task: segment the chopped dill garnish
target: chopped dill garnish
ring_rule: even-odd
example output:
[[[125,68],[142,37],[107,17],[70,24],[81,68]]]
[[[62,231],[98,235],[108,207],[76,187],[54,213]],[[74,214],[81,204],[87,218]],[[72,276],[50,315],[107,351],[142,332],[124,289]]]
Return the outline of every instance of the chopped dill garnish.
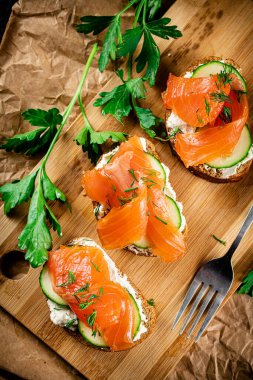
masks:
[[[205,97],[204,99],[206,112],[208,116],[209,116],[211,108],[210,109],[210,105],[206,99]]]
[[[153,298],[149,299],[148,298],[147,303],[151,306],[155,306],[155,302]]]
[[[226,101],[232,103],[232,100],[222,91],[219,92],[217,91],[210,94],[210,99],[217,102],[224,102]]]
[[[76,280],[75,274],[74,274],[72,270],[69,270],[68,273],[68,280],[65,282],[61,284],[55,285],[58,287],[66,287],[71,284],[73,284]]]
[[[129,192],[134,191],[138,189],[138,187],[131,187],[129,188],[124,190],[124,192]]]
[[[200,115],[198,115],[199,108],[196,112],[196,115],[198,120],[200,124],[203,124],[203,120]]]
[[[155,214],[155,218],[159,220],[161,222],[166,225],[168,224],[166,221],[156,215]]]
[[[112,188],[115,193],[117,190],[115,185],[113,183]]]
[[[221,120],[225,123],[228,123],[232,121],[232,117],[231,110],[229,107],[225,106],[224,107],[222,111],[219,116]]]
[[[94,324],[96,319],[97,313],[97,311],[94,311],[88,316],[87,321],[88,325],[91,327],[93,327]]]
[[[87,302],[80,303],[79,306],[80,309],[84,310],[89,307],[89,306],[93,304],[93,301],[85,301]]]
[[[95,269],[99,272],[101,272],[98,266],[99,265],[96,265],[92,260],[91,263]]]
[[[242,102],[241,101],[241,96],[245,94],[247,94],[247,92],[246,91],[238,90],[234,90],[235,93],[237,98],[238,103]]]
[[[69,328],[73,326],[75,324],[76,320],[77,319],[72,319],[68,321],[67,322],[64,327]]]
[[[102,287],[100,287],[98,293],[100,295],[102,295],[104,292],[104,288]]]
[[[217,241],[225,246],[226,245],[226,241],[222,240],[215,235],[213,233],[212,237]]]
[[[133,177],[134,181],[138,182],[138,180],[136,176],[135,175],[134,169],[130,169],[128,170],[132,177]]]
[[[89,289],[89,283],[85,283],[87,284],[85,286],[80,288],[73,293],[73,295],[84,292],[84,291],[88,291]]]

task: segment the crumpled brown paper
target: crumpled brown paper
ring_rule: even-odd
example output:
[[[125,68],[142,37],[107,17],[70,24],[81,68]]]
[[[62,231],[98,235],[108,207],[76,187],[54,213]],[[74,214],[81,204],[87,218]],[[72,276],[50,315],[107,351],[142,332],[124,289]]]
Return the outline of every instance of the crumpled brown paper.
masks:
[[[1,97],[0,102],[0,127],[1,139],[28,130],[28,124],[21,119],[20,112],[28,108],[43,108],[58,107],[62,112],[72,97],[77,86],[85,63],[93,43],[97,38],[91,35],[87,36],[76,33],[72,24],[78,22],[79,17],[86,14],[100,15],[115,14],[128,0],[35,0],[20,0],[13,8],[13,13],[7,26],[0,50],[0,65],[1,69],[0,82]],[[215,379],[232,379],[245,380],[253,377],[253,301],[250,297],[234,295],[217,315],[209,327],[206,335],[186,353],[174,370],[164,378],[168,380]],[[0,366],[27,379],[72,379],[80,377],[66,363],[6,313],[2,311],[0,317],[0,352]],[[40,157],[29,158],[1,151],[0,176],[0,183],[20,178],[34,167]],[[84,99],[86,103],[99,91],[112,75],[112,66],[101,75],[95,59],[84,89]],[[123,19],[126,26],[133,14],[129,11]],[[79,110],[75,109],[72,116],[72,121]],[[43,364],[43,372],[41,372],[41,359]]]

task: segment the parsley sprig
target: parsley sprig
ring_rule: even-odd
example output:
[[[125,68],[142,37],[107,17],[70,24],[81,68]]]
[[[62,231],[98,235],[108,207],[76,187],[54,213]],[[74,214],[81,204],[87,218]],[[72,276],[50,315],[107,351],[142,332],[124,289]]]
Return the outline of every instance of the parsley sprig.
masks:
[[[242,294],[247,294],[253,297],[253,270],[251,270],[248,274],[243,280],[241,285],[237,292],[237,293]]]
[[[153,37],[156,36],[165,39],[182,37],[182,33],[178,30],[176,26],[167,26],[172,19],[164,18],[153,20],[156,12],[161,6],[161,0],[132,0],[119,13],[114,16],[85,16],[81,18],[82,23],[76,26],[77,32],[88,34],[92,32],[96,35],[107,29],[98,63],[100,71],[103,72],[107,66],[110,59],[114,61],[118,58],[127,57],[127,78],[125,78],[123,69],[115,71],[122,83],[109,92],[104,92],[100,93],[100,97],[95,101],[94,105],[103,107],[102,115],[111,114],[122,123],[122,118],[129,116],[130,112],[134,111],[141,128],[151,137],[155,137],[156,133],[153,128],[157,126],[163,121],[155,116],[149,108],[144,108],[139,105],[138,101],[146,98],[146,93],[145,82],[148,82],[150,86],[154,85],[156,76],[160,61],[160,51]],[[135,7],[135,16],[132,28],[127,30],[122,35],[121,26],[121,17],[133,4]],[[134,64],[136,73],[142,73],[141,77],[133,78],[133,68]],[[141,45],[140,53],[136,55],[137,47]]]
[[[27,222],[18,239],[18,247],[22,250],[26,251],[25,257],[30,263],[32,267],[37,267],[43,264],[48,258],[48,251],[52,245],[52,237],[49,229],[51,225],[60,237],[62,234],[61,226],[48,203],[48,201],[58,201],[62,203],[67,203],[66,195],[51,181],[46,171],[46,165],[50,155],[71,113],[74,106],[78,99],[85,122],[85,126],[76,138],[77,143],[81,145],[84,151],[88,151],[89,158],[94,162],[98,159],[101,153],[101,144],[110,139],[121,142],[125,139],[125,135],[120,132],[112,132],[108,131],[96,132],[89,123],[84,110],[81,100],[81,92],[90,67],[94,57],[98,49],[97,44],[95,44],[85,66],[82,77],[75,94],[64,112],[60,114],[58,109],[54,108],[46,111],[39,109],[29,109],[22,114],[25,119],[29,121],[32,126],[38,127],[37,129],[9,138],[6,143],[0,146],[0,148],[20,153],[31,155],[46,150],[46,153],[39,165],[33,172],[22,179],[4,185],[0,187],[0,193],[4,202],[4,213],[9,214],[15,207],[24,203],[31,199],[28,213]]]

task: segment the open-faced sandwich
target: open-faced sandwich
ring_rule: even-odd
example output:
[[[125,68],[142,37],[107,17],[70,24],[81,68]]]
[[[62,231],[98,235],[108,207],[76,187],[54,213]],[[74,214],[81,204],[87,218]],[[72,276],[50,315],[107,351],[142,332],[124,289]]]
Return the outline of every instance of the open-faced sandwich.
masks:
[[[47,298],[47,302],[50,309],[50,317],[53,323],[74,331],[77,329],[86,342],[96,348],[114,351],[127,350],[144,340],[149,334],[155,322],[155,309],[143,297],[139,291],[130,281],[127,276],[120,272],[115,264],[102,248],[89,238],[79,238],[66,245],[62,246],[57,250],[49,252],[49,260],[43,268],[40,277],[40,287]]]
[[[184,254],[186,249],[185,242],[186,223],[182,211],[182,204],[176,200],[176,195],[169,182],[169,168],[160,162],[153,145],[147,139],[134,136],[110,152],[102,156],[95,169],[85,172],[82,181],[85,192],[93,201],[95,215],[98,220],[97,225],[97,230],[103,247],[107,249],[126,248],[136,254],[159,257],[165,261],[175,261]]]
[[[230,182],[240,180],[249,170],[253,157],[253,150],[251,134],[247,125],[248,113],[248,107],[246,83],[240,72],[240,68],[231,60],[211,57],[191,66],[179,77],[170,74],[167,84],[167,88],[163,95],[163,99],[166,110],[166,125],[171,145],[174,150],[187,168],[195,174],[214,182]]]

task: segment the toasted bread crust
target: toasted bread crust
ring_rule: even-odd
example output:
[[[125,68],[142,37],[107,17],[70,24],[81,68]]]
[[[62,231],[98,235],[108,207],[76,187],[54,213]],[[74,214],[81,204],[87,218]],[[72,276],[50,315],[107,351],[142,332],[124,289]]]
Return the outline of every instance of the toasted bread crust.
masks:
[[[136,341],[135,341],[133,345],[130,349],[141,343],[151,333],[155,325],[156,320],[156,316],[155,307],[148,304],[147,300],[145,298],[141,292],[129,278],[128,279],[129,283],[131,284],[134,289],[138,299],[141,299],[142,303],[142,307],[143,311],[147,318],[147,321],[144,322],[144,324],[147,329],[147,331],[142,334],[140,338]],[[84,339],[78,331],[72,331],[68,329],[68,330],[71,335],[76,337],[81,343],[89,346],[93,348],[107,352],[111,352],[109,348],[104,348],[92,345],[92,344],[87,341],[84,340]],[[77,238],[67,243],[66,242],[66,246],[78,245],[82,246],[81,242],[85,238]],[[123,272],[121,272],[117,267],[118,271],[118,274],[122,277],[124,276]]]
[[[248,172],[252,163],[253,159],[252,159],[238,167],[237,173],[225,178],[223,178],[219,172],[214,173],[204,167],[203,165],[191,166],[187,169],[195,175],[214,183],[223,183],[236,182],[241,180]],[[207,63],[215,60],[220,61],[224,61],[224,63],[229,64],[236,68],[239,72],[242,69],[231,59],[226,59],[218,57],[211,56],[195,62],[184,71],[180,76],[184,76],[187,72],[191,72],[195,70],[199,65]],[[175,138],[171,138],[169,142],[171,148],[181,162],[184,164],[183,162],[177,153],[175,149]],[[170,115],[172,111],[167,109],[165,113],[165,124],[167,124],[167,120]],[[167,132],[170,136],[171,131],[166,127]]]
[[[153,253],[151,248],[143,249],[145,248],[140,248],[136,246],[132,245],[125,247],[125,250],[127,250],[139,256],[154,257],[158,257]],[[161,161],[159,156],[155,149],[155,147],[153,143],[147,139],[146,138],[147,144],[146,149],[148,153],[152,154],[155,157],[160,161]],[[187,233],[188,229],[186,224],[183,234],[184,239],[186,242]],[[93,206],[94,211],[95,209],[99,204],[98,202],[92,200]],[[109,208],[106,213],[102,216],[104,217],[109,210]],[[102,157],[101,157],[98,162],[98,163],[101,161]]]

